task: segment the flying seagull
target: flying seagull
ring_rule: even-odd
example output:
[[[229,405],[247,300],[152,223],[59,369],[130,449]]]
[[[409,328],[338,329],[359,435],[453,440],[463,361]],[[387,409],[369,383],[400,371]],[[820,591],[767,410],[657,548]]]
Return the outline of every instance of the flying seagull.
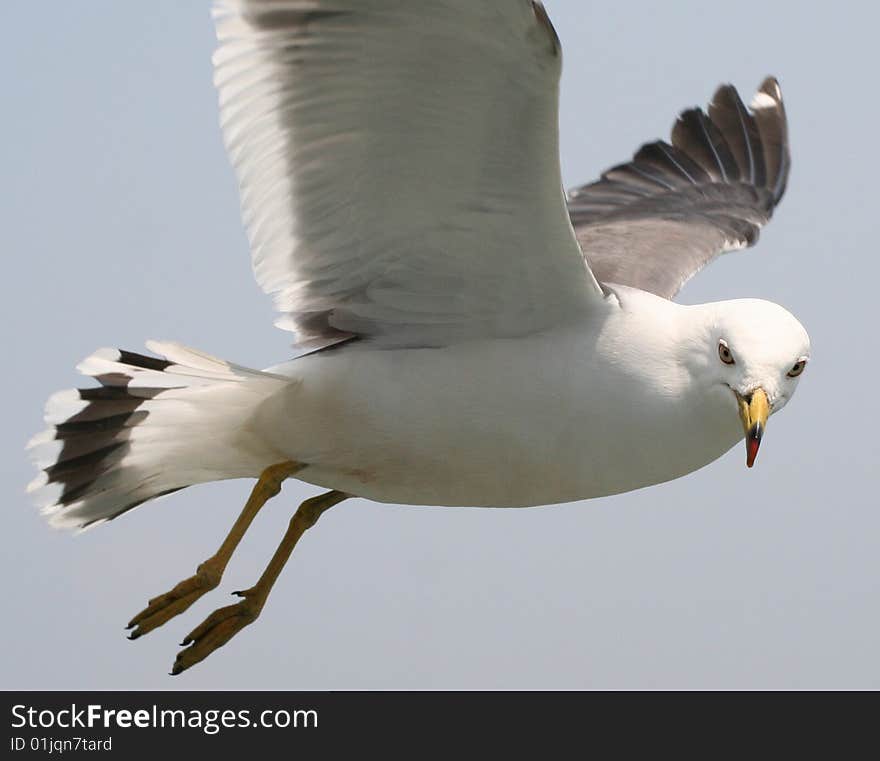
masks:
[[[83,529],[112,519],[147,501],[190,485],[229,478],[257,478],[252,494],[219,550],[169,592],[153,599],[129,624],[132,639],[153,631],[218,584],[231,555],[260,508],[292,477],[330,490],[301,504],[263,575],[235,604],[216,610],[186,638],[171,672],[177,674],[208,656],[258,616],[295,543],[326,509],[354,495],[386,503],[510,507],[559,503],[619,493],[681,477],[715,460],[744,437],[751,467],[769,417],[788,403],[810,356],[809,338],[799,322],[778,304],[749,299],[685,306],[671,300],[686,281],[719,254],[752,245],[784,193],[790,162],[784,106],[776,79],[765,80],[747,109],[731,85],[720,86],[706,111],[690,108],[679,115],[669,142],[653,141],[593,183],[563,194],[558,153],[559,40],[541,3],[531,0],[399,2],[395,0],[215,0],[214,13],[219,43],[214,59],[223,134],[237,177],[257,282],[276,299],[280,325],[296,335],[296,358],[259,372],[171,342],[147,342],[152,355],[114,349],[98,350],[78,367],[99,384],[50,397],[46,418],[51,427],[30,443],[42,472],[32,484],[52,524]]]

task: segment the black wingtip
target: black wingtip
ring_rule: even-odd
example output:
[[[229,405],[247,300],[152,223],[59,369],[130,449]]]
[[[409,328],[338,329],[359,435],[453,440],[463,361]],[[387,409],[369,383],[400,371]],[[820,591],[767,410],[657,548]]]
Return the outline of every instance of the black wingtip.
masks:
[[[760,86],[759,91],[769,95],[781,105],[782,103],[782,96],[781,87],[778,80],[775,76],[770,75],[765,78]]]
[[[739,168],[740,179],[758,188],[763,188],[766,184],[766,172],[760,134],[753,115],[746,107],[734,86],[730,83],[719,85],[708,107],[709,118],[722,131]]]
[[[785,192],[791,164],[788,137],[787,118],[780,85],[776,77],[768,76],[764,80],[755,95],[750,105],[761,138],[767,174],[767,186],[772,194],[774,204],[778,204]]]
[[[727,83],[718,86],[708,107],[708,117],[699,109],[691,109],[683,112],[673,130],[673,144],[692,157],[714,177],[719,175],[724,182],[741,180],[770,193],[769,211],[779,202],[786,187],[790,165],[787,121],[780,84],[776,76],[766,76],[746,109],[734,85]]]
[[[740,180],[740,169],[723,131],[699,107],[682,111],[672,131],[672,144],[689,156],[700,165],[714,182],[734,182]]]

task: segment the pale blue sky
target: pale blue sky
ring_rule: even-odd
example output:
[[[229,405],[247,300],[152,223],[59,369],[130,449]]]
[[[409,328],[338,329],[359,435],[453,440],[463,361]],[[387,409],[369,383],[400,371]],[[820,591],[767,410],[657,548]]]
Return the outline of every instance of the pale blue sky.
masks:
[[[758,248],[717,261],[682,291],[686,303],[756,295],[782,303],[800,318],[812,336],[813,358],[792,404],[771,421],[756,468],[746,471],[742,447],[685,479],[635,493],[559,507],[518,510],[403,508],[352,500],[329,512],[296,550],[260,620],[206,662],[174,680],[166,676],[182,636],[261,572],[299,499],[315,491],[293,483],[259,517],[231,564],[222,586],[183,616],[134,644],[124,638],[123,625],[152,596],[168,589],[213,551],[241,507],[250,482],[197,486],[78,537],[50,530],[22,493],[33,474],[22,445],[41,425],[41,408],[49,393],[78,383],[73,366],[99,345],[139,349],[148,337],[173,339],[257,368],[286,358],[290,336],[273,328],[271,305],[253,282],[234,181],[220,142],[210,64],[213,35],[206,0],[19,2],[2,3],[0,151],[6,188],[0,218],[6,265],[2,302],[6,364],[0,464],[5,495],[2,688],[287,688],[880,687],[879,513],[876,505],[878,394],[877,130],[880,114],[876,92],[878,10],[866,2],[805,5],[748,0],[734,4],[546,1],[566,53],[562,92],[562,164],[568,186],[587,181],[649,139],[665,136],[679,109],[707,101],[718,83],[731,80],[747,98],[766,73],[780,77],[791,124],[793,167],[788,193]]]

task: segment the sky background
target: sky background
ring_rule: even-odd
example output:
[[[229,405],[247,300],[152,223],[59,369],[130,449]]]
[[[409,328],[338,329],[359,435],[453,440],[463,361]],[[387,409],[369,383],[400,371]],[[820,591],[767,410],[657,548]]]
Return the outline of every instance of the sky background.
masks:
[[[245,365],[264,368],[289,356],[290,335],[272,328],[272,306],[253,281],[232,172],[222,149],[210,68],[213,34],[207,0],[18,2],[0,4],[4,42],[0,50],[0,144],[5,190],[0,208],[0,239],[6,267],[0,303],[5,359],[0,457],[4,514],[0,572],[5,592],[0,688],[30,689],[659,688],[880,688],[880,512],[877,507],[878,427],[878,187],[877,9],[869,3],[701,2],[646,3],[546,0],[564,47],[561,124],[563,175],[568,186],[586,182],[648,140],[666,136],[678,110],[706,102],[721,81],[737,84],[746,100],[767,73],[780,77],[791,126],[793,168],[787,195],[757,248],[725,257],[695,278],[679,296],[686,303],[751,296],[771,299],[789,308],[812,334],[812,359],[793,402],[771,422],[755,469],[746,470],[741,445],[707,468],[677,481],[630,494],[555,507],[514,510],[408,508],[351,500],[328,512],[299,545],[258,621],[192,671],[173,679],[167,673],[184,634],[258,577],[300,500],[316,490],[293,482],[260,515],[234,557],[221,586],[180,617],[136,642],[127,642],[122,628],[149,598],[170,588],[213,552],[236,517],[253,482],[235,481],[193,487],[78,537],[50,529],[23,493],[34,474],[22,446],[42,425],[41,410],[48,394],[79,383],[74,364],[101,345],[140,350],[147,338],[174,339]]]

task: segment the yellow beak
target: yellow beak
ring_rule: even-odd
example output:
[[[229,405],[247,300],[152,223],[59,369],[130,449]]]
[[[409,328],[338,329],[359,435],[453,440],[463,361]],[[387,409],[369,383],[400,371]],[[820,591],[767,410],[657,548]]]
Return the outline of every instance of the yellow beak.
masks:
[[[754,464],[770,412],[770,404],[765,391],[761,388],[757,388],[750,394],[745,397],[736,392],[740,417],[744,428],[747,457],[747,466],[751,468]]]

